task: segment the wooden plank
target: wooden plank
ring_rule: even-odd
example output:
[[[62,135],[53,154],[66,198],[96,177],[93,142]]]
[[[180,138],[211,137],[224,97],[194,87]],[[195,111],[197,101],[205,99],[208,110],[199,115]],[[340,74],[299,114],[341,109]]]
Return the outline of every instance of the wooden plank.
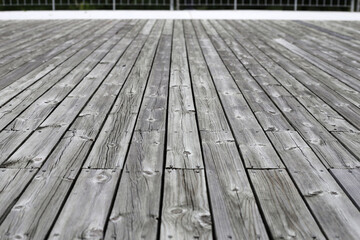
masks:
[[[22,77],[17,80],[6,87],[0,90],[0,94],[3,96],[0,100],[0,106],[2,106],[11,99],[23,91],[28,87],[44,77],[48,74],[57,71],[62,68],[62,64],[69,59],[75,55],[78,51],[83,52],[82,48],[86,47],[94,41],[97,41],[99,36],[100,36],[106,32],[105,30],[111,31],[111,27],[114,24],[109,24],[106,26],[98,26],[100,29],[93,27],[93,31],[89,31],[80,38],[78,38],[78,42],[72,46],[68,49],[41,65]],[[51,78],[55,78],[56,74]]]
[[[13,39],[9,39],[7,45],[0,47],[0,57],[2,58],[0,62],[0,66],[1,70],[0,75],[3,75],[17,68],[15,66],[26,62],[21,60],[23,54],[27,61],[32,60],[28,57],[30,53],[38,55],[45,52],[43,49],[39,49],[36,53],[36,45],[35,48],[28,47],[36,44],[42,44],[43,48],[54,46],[51,36],[49,41],[46,41],[46,33],[51,33],[50,29],[40,29],[39,33],[35,30],[33,30],[39,34],[36,39],[32,41],[27,39],[26,36],[22,36],[21,39],[23,43],[22,44],[18,44],[19,41],[12,42]],[[58,33],[53,35],[59,38],[59,37],[63,36],[59,30],[63,27],[65,33],[69,34],[72,28],[66,24],[58,26],[56,26],[60,24],[57,24],[52,27],[55,28]],[[42,34],[45,33],[45,35]]]
[[[46,117],[48,112],[50,113],[52,109],[51,105],[55,106],[64,99],[71,90],[90,72],[107,53],[107,49],[111,49],[121,37],[125,35],[130,30],[127,26],[119,36],[114,37],[105,42],[105,39],[100,39],[91,43],[85,48],[81,50],[64,64],[62,64],[58,70],[51,73],[38,81],[33,85],[28,88],[10,102],[2,107],[0,111],[0,118],[1,120],[0,129],[2,129],[12,121],[11,126],[8,126],[8,129],[23,129],[34,130],[38,125],[33,126],[33,124],[25,124],[23,119],[27,119],[30,112],[32,118],[42,118],[41,123]],[[116,32],[117,28],[114,28],[112,32],[109,32],[103,36],[108,37]],[[21,113],[18,120],[14,119]],[[46,107],[51,107],[48,111]],[[36,113],[41,110],[40,114]]]
[[[141,45],[146,41],[147,34],[137,36],[105,81],[76,119],[49,157],[40,170],[38,176],[31,183],[19,200],[17,204],[29,206],[20,210],[13,209],[3,224],[4,228],[0,228],[0,235],[6,230],[11,237],[20,234],[29,233],[37,239],[43,239],[51,228],[56,217],[84,162],[103,123],[111,108],[111,104],[119,93],[124,82],[132,67],[132,65],[141,49]],[[144,30],[145,34],[153,25],[155,21],[151,21]],[[124,62],[129,65],[124,67]]]
[[[286,39],[290,41],[295,45],[296,45],[303,50],[311,54],[316,56],[318,58],[336,68],[357,79],[360,72],[358,71],[356,67],[349,66],[349,64],[338,61],[336,56],[334,57],[327,52],[323,52],[319,46],[318,48],[318,44],[314,44],[312,41],[300,40],[301,38],[298,34],[299,30],[295,31],[291,34],[287,34],[285,38]],[[289,33],[288,28],[289,30],[289,25],[286,25],[284,30],[283,26],[279,28],[279,31],[283,31],[287,33]],[[312,23],[298,21],[298,22],[307,24],[311,24]],[[305,35],[306,37],[306,32]],[[349,42],[351,41],[346,41]]]
[[[330,239],[356,239],[360,236],[358,227],[357,227],[360,217],[359,212],[318,158],[297,132],[289,131],[284,132],[278,132],[270,133],[270,137],[273,143],[283,160],[291,176],[315,217],[326,235]]]
[[[330,131],[356,131],[357,129],[346,120],[344,118],[348,119],[358,127],[360,123],[358,119],[360,115],[360,110],[335,92],[333,91],[324,84],[320,83],[310,75],[304,71],[294,66],[295,65],[266,46],[262,53],[259,48],[260,48],[266,44],[254,39],[251,42],[246,39],[242,38],[240,42],[249,52],[254,59],[267,71],[303,105],[305,106],[310,113]],[[240,33],[233,32],[233,34],[239,42],[241,36]],[[274,60],[268,57],[266,54],[273,56],[275,53],[276,55]],[[247,57],[247,61],[251,61],[246,53],[242,57]],[[316,94],[322,97],[326,102],[320,99]],[[340,106],[339,102],[344,102],[344,106]],[[328,102],[332,103],[328,107]],[[338,113],[339,111],[343,116]]]
[[[353,168],[359,165],[358,161],[341,143],[322,127],[319,123],[314,120],[312,116],[303,110],[301,110],[302,106],[299,105],[294,98],[287,96],[280,96],[272,98],[277,104],[282,111],[290,120],[295,128],[308,143],[317,154],[320,158],[324,164],[330,168]]]
[[[59,42],[66,41],[69,37],[75,33],[83,32],[84,34],[86,28],[85,24],[80,24],[80,26],[76,26],[69,24],[70,25],[60,26],[56,30],[56,34],[51,34],[51,32],[42,37],[38,37],[39,42],[33,43],[30,47],[26,47],[22,48],[24,46],[18,47],[13,47],[10,43],[7,47],[17,49],[17,51],[12,52],[8,54],[5,52],[0,54],[1,59],[0,62],[0,75],[2,76],[14,70],[27,62],[32,60],[57,46]]]
[[[300,39],[304,38],[309,40],[317,44],[326,46],[327,44],[332,46],[332,49],[336,49],[340,53],[346,54],[351,57],[356,57],[357,59],[360,57],[359,53],[355,52],[353,48],[357,48],[356,44],[350,41],[335,37],[308,27],[301,24],[297,24],[295,20],[294,22],[288,22],[287,27],[285,32],[292,32],[296,35],[302,32],[302,36]],[[279,34],[282,34],[280,25],[284,26],[284,22],[278,23],[277,21],[273,21],[272,27],[277,29]],[[347,53],[353,52],[351,55]]]
[[[8,85],[14,81],[15,80],[21,77],[30,72],[41,65],[49,59],[56,56],[61,53],[68,49],[73,45],[76,43],[73,38],[74,36],[69,36],[66,41],[61,44],[58,44],[57,46],[43,54],[36,57],[31,61],[24,64],[20,66],[15,70],[10,72],[2,77],[2,79],[0,87],[3,88],[3,87]],[[78,32],[75,32],[75,37],[77,35],[81,35],[82,31]]]
[[[109,192],[113,192],[116,187],[118,176],[119,178],[119,170],[106,169],[83,169],[76,181],[75,185],[60,214],[53,228],[49,235],[49,239],[102,239],[104,234],[104,223],[107,218],[109,209],[110,209],[112,200],[112,194],[108,194]],[[96,218],[92,217],[96,214]]]
[[[193,168],[203,168],[203,164],[200,143],[193,99],[192,88],[190,80],[189,69],[182,23],[179,19],[174,22],[174,32],[172,52],[171,65],[169,98],[167,136],[167,144],[166,167],[169,168],[184,168],[188,169]]]
[[[53,224],[70,188],[71,188],[81,167],[82,162],[87,155],[93,141],[80,136],[76,136],[72,131],[67,133],[49,158],[45,165],[40,170],[13,206],[0,226],[0,236],[5,236],[9,239],[19,236],[30,236],[34,239],[45,239]]]
[[[235,138],[240,147],[240,151],[246,160],[246,168],[280,168],[283,166],[281,162],[251,110],[236,84],[221,60],[212,44],[198,21],[194,22],[200,46],[216,87],[226,115],[232,128]]]
[[[53,21],[47,21],[40,24],[39,23],[34,26],[30,29],[22,29],[21,31],[17,31],[16,33],[11,36],[5,36],[1,38],[2,40],[0,46],[0,53],[2,54],[4,50],[6,51],[6,45],[14,47],[15,46],[26,46],[27,42],[26,39],[29,39],[29,41],[34,41],[36,37],[42,36],[43,33],[53,29],[60,25],[68,24],[72,20],[65,20],[63,21],[55,20]],[[17,49],[15,49],[7,49],[9,51],[13,51]],[[82,21],[77,22],[80,23],[84,21]]]
[[[340,184],[344,189],[349,196],[354,202],[359,210],[360,206],[360,169],[331,169],[331,172],[335,177]]]
[[[59,83],[39,99],[16,119],[13,122],[9,129],[11,131],[5,131],[8,136],[10,132],[15,141],[8,141],[5,148],[1,151],[1,160],[2,164],[12,152],[30,135],[32,131],[39,127],[46,117],[51,113],[53,109],[57,107],[59,102],[64,99],[67,95],[75,86],[79,87],[78,83],[83,81],[83,85],[87,84],[81,79],[89,73],[80,67],[90,66],[89,71],[98,64],[98,61],[102,59],[111,48],[113,48],[116,43],[119,39],[115,36],[114,39],[107,41],[104,45],[93,52],[89,57],[88,61],[83,62],[79,66],[72,74],[68,75],[63,79],[65,81]],[[46,151],[50,151],[52,147],[50,143],[48,149],[43,148],[41,141],[31,141],[27,144],[36,144],[26,150],[35,152],[36,147],[46,155]],[[56,144],[56,140],[55,135],[50,138],[53,139],[53,144]],[[38,130],[35,134],[41,134],[42,130]],[[56,130],[59,126],[60,123],[54,125]],[[84,57],[80,55],[79,61],[83,60]],[[51,131],[51,128],[46,130],[50,135]],[[25,154],[26,151],[22,152],[20,150],[19,154]],[[47,86],[50,82],[42,82]],[[6,123],[5,119],[2,119],[1,123]],[[61,131],[57,131],[53,133],[61,134]],[[37,94],[31,94],[30,98]],[[5,134],[1,131],[0,136]],[[46,135],[45,131],[42,136]],[[22,129],[27,129],[24,131],[20,130]],[[27,161],[26,158],[23,160]],[[96,44],[102,43],[100,42]],[[43,159],[43,158],[37,160]]]
[[[116,194],[114,205],[110,215],[105,236],[105,239],[139,239],[143,238],[152,239],[156,239],[159,221],[161,188],[164,156],[164,132],[153,131],[149,132],[143,132],[135,131],[120,181],[120,184]]]
[[[201,132],[203,154],[206,167],[206,172],[208,184],[208,190],[211,203],[215,231],[217,239],[268,239],[267,233],[254,195],[237,148],[234,139],[226,138],[217,133],[209,133]]]
[[[349,149],[359,160],[360,158],[360,132],[336,132],[332,134]]]
[[[42,164],[48,154],[55,145],[78,114],[102,83],[133,39],[134,38],[123,38],[119,41],[118,37],[114,36],[114,38],[107,41],[108,45],[105,51],[106,55],[101,60],[91,71],[81,78],[81,82],[76,85],[61,103],[56,105],[56,107],[49,116],[45,115],[46,119],[42,121],[40,125],[36,125],[37,129],[27,140],[4,164],[9,167],[37,167]],[[135,33],[141,29],[135,28]],[[46,148],[42,147],[46,141]],[[49,107],[53,107],[51,101]],[[62,114],[67,111],[67,114]]]
[[[135,131],[163,131],[166,129],[167,119],[167,108],[169,84],[171,53],[172,43],[173,21],[165,21],[164,29],[158,44],[158,49],[151,70],[142,103],[142,107],[139,113],[137,122],[135,127]]]
[[[291,130],[292,127],[281,113],[277,109],[276,107],[258,84],[248,72],[242,64],[231,51],[230,46],[237,49],[242,47],[231,37],[231,35],[215,21],[212,27],[208,21],[202,21],[204,27],[212,41],[213,44],[230,73],[238,86],[262,127],[266,131]]]
[[[75,27],[75,21],[68,20],[62,21],[58,21],[48,21],[45,23],[37,24],[34,30],[32,28],[30,32],[25,30],[17,33],[18,38],[12,36],[3,40],[1,43],[0,48],[0,56],[6,56],[23,49],[36,43],[37,43],[43,39],[43,37],[56,31],[67,25]],[[85,21],[76,21],[80,25],[85,24]],[[5,47],[9,45],[10,49]]]
[[[63,22],[68,22],[72,20],[67,20],[59,21],[61,20],[47,21],[38,21],[30,20],[28,21],[11,21],[12,24],[1,30],[1,38],[3,41],[1,42],[1,46],[3,46],[3,43],[8,44],[7,40],[12,39],[13,41],[21,39],[24,35],[25,34],[36,34],[31,30],[33,29],[37,30],[35,32],[39,31],[39,29],[51,27],[54,24],[59,24]]]
[[[249,170],[249,176],[254,186],[257,197],[259,199],[261,208],[263,212],[272,236],[275,239],[288,239],[292,238],[299,239],[325,239],[324,236],[293,183],[286,171],[281,169],[275,169],[271,170]]]
[[[137,20],[124,24],[119,33],[109,26],[111,39],[101,37],[100,31],[107,32],[101,24],[88,35],[99,34],[105,44],[93,55],[85,42],[91,43],[96,37],[75,36],[74,41],[82,40],[54,57],[47,63],[40,65],[0,93],[0,106],[16,106],[12,113],[1,107],[0,112],[10,117],[0,132],[0,154],[6,158],[23,157],[20,164],[7,161],[0,173],[0,201],[6,202],[0,206],[0,239],[24,238],[34,239],[57,238],[134,239],[138,238],[267,239],[287,238],[359,239],[359,207],[355,198],[358,179],[353,174],[359,164],[358,118],[359,93],[276,42],[265,43],[266,38],[272,39],[275,33],[289,29],[280,22],[281,30],[264,30],[264,23],[249,29],[258,22],[249,24],[217,21],[175,21],[173,38],[173,22],[169,19],[162,30],[163,22],[150,21],[138,34],[134,32],[126,37],[129,43],[115,48],[109,47],[121,36],[115,36]],[[286,170],[259,169],[245,170],[264,152],[261,146],[268,144]],[[71,60],[64,66],[59,65],[77,52],[81,51],[78,69],[71,74]],[[310,36],[300,43],[309,44],[308,49],[314,47],[309,41],[316,36],[316,31],[296,34],[297,27],[288,36]],[[36,26],[44,35],[52,25],[45,22],[22,24],[19,30],[25,26]],[[349,64],[351,57],[337,58],[338,49],[324,53],[354,68],[357,63]],[[36,37],[28,32],[10,32],[8,37],[16,33],[14,44],[24,36]],[[111,183],[97,184],[106,173],[114,174]],[[87,162],[89,153],[101,149],[102,159],[94,155],[91,162]],[[331,39],[319,47],[319,51],[325,51],[335,40]],[[96,68],[90,67],[106,54],[101,49],[109,53]],[[341,48],[356,49],[353,45],[340,42]],[[277,193],[270,192],[266,184],[275,187]],[[39,169],[10,169],[20,167],[34,167]],[[120,28],[118,21],[106,21]],[[110,158],[105,154],[114,146]],[[19,44],[19,48],[35,49]],[[91,70],[96,71],[83,79]],[[99,143],[99,136],[106,136]],[[45,37],[39,32],[39,40]],[[94,176],[101,172],[99,179]]]
[[[199,127],[209,188],[209,193],[211,202],[215,233],[218,239],[227,239],[230,237],[236,239],[253,239],[259,237],[263,239],[268,239],[267,234],[258,209],[256,203],[255,199],[234,139],[229,127],[219,99],[204,59],[194,31],[190,22],[184,20],[186,45],[188,55],[190,72],[191,76],[198,118]]]
[[[322,27],[316,25],[308,22],[298,20],[296,23],[306,26],[307,28],[311,28],[321,32],[326,33],[326,34],[331,36],[334,37],[344,40],[350,41],[353,40],[357,40],[355,39],[354,39],[350,36],[345,35],[329,29]]]
[[[358,80],[349,74],[335,68],[322,60],[312,55],[296,46],[281,38],[277,38],[279,39],[275,39],[276,42],[284,46],[290,50],[304,58],[308,61],[312,63],[317,65],[318,67],[339,79],[339,80],[343,82],[357,91],[360,91],[360,85]]]
[[[1,35],[2,39],[10,38],[15,35],[15,37],[21,32],[29,30],[28,28],[32,29],[32,28],[36,27],[39,23],[39,21],[30,20],[28,21],[14,20],[16,21],[12,21],[11,20],[12,24],[1,31]]]
[[[0,210],[0,222],[2,222],[5,217],[10,209],[27,186],[27,184],[30,180],[35,174],[36,172],[35,170],[19,169],[0,169],[0,203],[1,201]]]
[[[331,75],[319,69],[317,66],[310,63],[298,55],[292,52],[288,49],[279,44],[268,40],[269,36],[273,35],[273,32],[269,31],[265,28],[261,27],[261,24],[256,25],[252,24],[246,28],[252,35],[254,39],[255,35],[257,39],[261,39],[262,44],[257,44],[257,46],[273,59],[281,65],[281,59],[286,59],[284,60],[289,64],[283,65],[294,77],[300,69],[301,72],[305,71],[315,82],[322,82],[325,89],[330,88],[338,94],[347,99],[358,107],[360,106],[360,93],[354,90],[342,82],[335,78]],[[317,86],[318,83],[307,83],[307,81],[303,81],[301,82],[307,86]],[[271,53],[274,51],[285,57],[274,57],[274,54]],[[263,45],[270,46],[272,50],[269,51],[269,47],[262,49]],[[332,102],[324,99],[329,104]],[[293,65],[298,66],[296,67],[289,68]],[[296,79],[300,80],[303,78],[299,77]],[[331,105],[336,108],[336,105]],[[343,53],[345,50],[342,50]]]
[[[213,239],[212,234],[212,224],[208,200],[206,183],[204,170],[189,170],[178,169],[174,170],[165,170],[163,205],[161,219],[161,230],[160,239]]]
[[[330,28],[337,31],[338,32],[343,33],[353,38],[357,38],[360,37],[360,31],[356,28],[355,28],[348,26],[344,25],[346,24],[341,25],[341,23],[334,21],[328,21],[330,22],[324,21],[309,21],[311,24],[325,27]]]
[[[306,21],[302,21],[298,20],[300,21],[294,21],[297,23],[305,26],[309,28],[315,29],[319,31],[323,32],[329,35],[342,39],[351,41],[352,40],[357,40],[355,39],[354,39],[350,36],[345,34],[335,30],[339,30],[337,29],[336,28],[332,30],[326,27],[320,26],[318,24],[314,24],[311,22]]]
[[[359,163],[355,157],[350,154],[347,149],[342,146],[309,112],[282,86],[276,83],[276,79],[266,71],[263,68],[259,63],[253,62],[249,63],[252,57],[248,57],[248,67],[253,71],[249,71],[255,78],[254,78],[262,87],[268,95],[290,122],[295,129],[300,133],[322,160],[329,168],[333,167],[338,168],[352,168],[358,166]],[[269,84],[269,82],[274,82],[274,84]],[[234,51],[236,55],[238,53]],[[256,72],[260,72],[257,75]],[[333,154],[329,154],[330,151]]]
[[[158,235],[160,212],[162,180],[163,169],[165,160],[165,132],[166,124],[157,124],[156,121],[162,123],[167,111],[167,101],[163,101],[159,107],[165,110],[159,118],[155,120],[154,126],[162,126],[156,130],[149,130],[148,125],[142,122],[148,117],[145,110],[148,106],[146,97],[153,95],[152,88],[161,84],[167,86],[170,73],[170,67],[173,25],[173,20],[166,20],[159,42],[159,46],[154,61],[152,71],[149,77],[148,87],[145,93],[144,101],[141,107],[140,112],[125,163],[119,186],[117,190],[114,205],[110,215],[105,236],[105,239],[138,239],[142,238],[155,239]],[[167,99],[168,91],[163,92],[159,92],[160,96]]]
[[[140,108],[142,96],[143,96],[153,60],[158,42],[162,31],[161,26],[162,22],[158,22],[153,33],[149,37],[149,43],[145,46],[132,70],[124,87],[123,93],[117,98],[111,111],[97,139],[96,139],[94,147],[90,153],[85,166],[91,168],[111,168],[122,167],[125,159],[126,154],[131,138],[132,133],[136,122],[136,118]]]
[[[230,132],[230,128],[227,122],[227,120],[222,108],[221,103],[218,98],[216,90],[211,80],[211,77],[204,60],[202,57],[201,49],[198,45],[194,31],[191,26],[191,23],[184,21],[184,25],[188,25],[185,32],[187,53],[192,53],[187,55],[191,72],[192,83],[196,106],[196,112],[203,117],[198,118],[198,127],[200,131],[223,132]],[[191,46],[196,43],[196,48]]]

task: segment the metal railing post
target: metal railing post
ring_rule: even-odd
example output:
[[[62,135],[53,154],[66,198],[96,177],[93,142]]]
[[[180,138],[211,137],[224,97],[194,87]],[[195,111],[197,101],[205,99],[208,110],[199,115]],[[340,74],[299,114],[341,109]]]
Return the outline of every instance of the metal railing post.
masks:
[[[113,5],[112,3],[113,6],[113,10],[116,10],[116,0],[114,0],[112,1]]]
[[[298,6],[298,1],[296,0],[294,0],[294,11],[297,11],[297,6],[298,8],[297,4]]]
[[[55,0],[52,0],[52,10],[55,11]]]
[[[237,0],[234,0],[234,10],[237,10]]]
[[[351,4],[350,9],[351,12],[354,12],[355,4],[355,0],[351,0]]]
[[[170,10],[173,11],[174,9],[174,0],[170,0]]]

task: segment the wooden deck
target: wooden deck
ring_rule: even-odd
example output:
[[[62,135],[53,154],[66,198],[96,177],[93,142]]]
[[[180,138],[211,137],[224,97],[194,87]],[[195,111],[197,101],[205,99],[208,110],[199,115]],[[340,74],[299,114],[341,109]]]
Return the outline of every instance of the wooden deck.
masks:
[[[1,21],[0,27],[0,239],[207,239],[360,239],[360,22],[165,20],[75,20],[55,21]]]

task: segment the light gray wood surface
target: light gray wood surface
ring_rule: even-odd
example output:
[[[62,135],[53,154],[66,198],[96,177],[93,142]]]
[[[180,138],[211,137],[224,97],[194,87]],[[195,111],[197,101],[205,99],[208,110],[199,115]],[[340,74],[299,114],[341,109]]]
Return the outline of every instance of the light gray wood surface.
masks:
[[[358,22],[219,20],[106,20],[0,21],[0,240],[23,239],[31,240],[54,239],[259,239],[360,239],[360,31]]]

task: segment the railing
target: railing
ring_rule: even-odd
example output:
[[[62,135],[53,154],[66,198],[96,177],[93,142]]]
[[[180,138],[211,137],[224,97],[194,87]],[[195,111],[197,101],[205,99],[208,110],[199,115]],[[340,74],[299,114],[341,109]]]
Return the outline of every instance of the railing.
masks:
[[[78,6],[95,7],[106,7],[113,8],[114,10],[118,7],[148,7],[148,6],[169,8],[171,4],[170,5],[171,0],[0,0],[0,6],[6,6],[13,7],[17,6],[22,7],[52,7],[53,10],[64,7]]]
[[[113,10],[127,8],[137,9],[148,8],[150,7],[154,9],[160,8],[173,10],[188,9],[216,9],[235,9],[270,8],[278,8],[298,10],[299,9],[319,9],[323,8],[330,9],[338,9],[354,11],[354,10],[359,11],[360,5],[360,0],[0,0],[0,4],[3,8],[10,7],[21,7],[26,9],[28,7],[50,7],[54,10],[68,7],[99,8],[108,8]]]
[[[300,9],[311,8],[319,8],[317,9],[326,8],[342,8],[354,11],[355,4],[355,0],[179,0],[179,4],[177,5],[177,9],[187,7],[187,8],[191,7],[195,8],[200,7],[209,7],[211,8],[224,7],[236,9],[245,8],[258,8],[275,7],[279,7],[296,10]]]

